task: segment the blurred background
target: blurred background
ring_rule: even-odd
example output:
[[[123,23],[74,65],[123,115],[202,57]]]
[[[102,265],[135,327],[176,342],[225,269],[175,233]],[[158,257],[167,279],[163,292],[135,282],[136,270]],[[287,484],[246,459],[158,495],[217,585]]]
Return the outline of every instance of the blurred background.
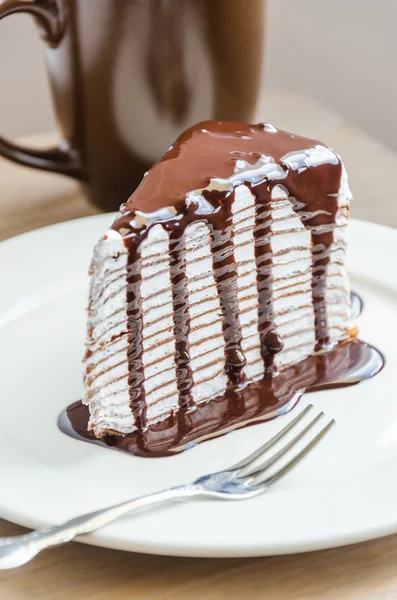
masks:
[[[305,93],[338,112],[348,120],[393,149],[397,151],[397,122],[394,117],[397,100],[397,79],[394,75],[397,44],[395,25],[397,18],[397,2],[389,0],[338,0],[328,1],[308,0],[267,0],[265,58],[263,72],[264,85],[271,88],[292,89]],[[1,133],[10,136],[18,136],[40,131],[51,131],[55,126],[42,53],[43,47],[32,19],[26,16],[16,15],[4,20],[0,26],[0,99]]]

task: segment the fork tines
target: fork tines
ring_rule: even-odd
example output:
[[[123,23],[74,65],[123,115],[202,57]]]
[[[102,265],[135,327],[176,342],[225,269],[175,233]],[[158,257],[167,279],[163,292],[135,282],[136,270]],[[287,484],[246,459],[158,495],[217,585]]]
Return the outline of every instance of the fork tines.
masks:
[[[317,432],[315,436],[307,439],[293,455],[288,458],[279,469],[269,476],[267,474],[268,469],[287,454],[300,440],[304,440],[306,434],[313,430],[316,424],[324,420],[325,414],[321,412],[317,414],[302,428],[297,428],[298,433],[282,445],[280,449],[264,460],[257,464],[257,459],[261,457],[279,441],[283,442],[289,432],[303,420],[313,408],[313,405],[308,405],[302,410],[282,429],[278,432],[269,440],[247,457],[230,468],[236,477],[243,480],[252,487],[262,484],[268,485],[274,482],[282,476],[289,470],[314,447],[335,422],[334,419],[325,421]]]

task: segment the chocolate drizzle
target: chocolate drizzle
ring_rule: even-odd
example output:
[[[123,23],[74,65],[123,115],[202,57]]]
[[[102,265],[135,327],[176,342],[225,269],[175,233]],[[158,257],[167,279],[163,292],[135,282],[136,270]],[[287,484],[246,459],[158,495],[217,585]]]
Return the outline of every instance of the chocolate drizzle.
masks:
[[[325,296],[327,277],[327,267],[330,261],[330,249],[334,239],[334,232],[336,225],[336,217],[338,210],[338,203],[337,198],[339,190],[335,192],[334,187],[334,181],[328,169],[324,168],[326,164],[312,169],[302,171],[297,182],[292,185],[291,191],[296,197],[294,204],[294,208],[304,224],[311,231],[312,241],[312,294],[315,316],[316,338],[316,350],[326,347],[330,342],[327,321]],[[342,173],[341,166],[339,162],[339,181]]]
[[[179,394],[179,408],[186,409],[194,405],[191,394],[191,390],[193,386],[193,376],[190,364],[190,351],[188,337],[190,329],[190,318],[188,306],[188,293],[186,271],[186,260],[185,256],[186,252],[185,235],[177,229],[170,234],[169,248],[170,256],[170,271],[172,290],[175,345],[175,359],[177,382],[177,386]]]
[[[258,330],[260,337],[260,343],[261,355],[264,362],[265,376],[272,374],[274,357],[282,348],[282,343],[274,329],[273,312],[272,277],[273,258],[271,246],[271,203],[270,186],[267,182],[254,186],[250,186],[251,191],[254,195],[256,200],[256,212],[254,232],[255,244],[255,257],[257,272],[258,310]]]
[[[146,426],[146,416],[147,408],[145,400],[144,377],[143,358],[143,319],[141,301],[140,287],[142,279],[141,274],[141,255],[139,249],[139,245],[135,241],[129,243],[129,252],[127,274],[127,300],[128,350],[127,354],[129,366],[129,374],[128,381],[130,393],[130,397],[131,409],[134,415],[136,424],[140,431],[144,430]]]
[[[215,218],[211,218],[211,246],[214,274],[222,312],[222,326],[225,343],[225,371],[232,385],[241,383],[244,379],[243,369],[246,361],[241,349],[241,342],[242,338],[237,293],[237,267],[234,258],[233,232],[231,207],[234,199],[234,194],[223,194],[212,192],[211,196],[220,197],[220,209]]]

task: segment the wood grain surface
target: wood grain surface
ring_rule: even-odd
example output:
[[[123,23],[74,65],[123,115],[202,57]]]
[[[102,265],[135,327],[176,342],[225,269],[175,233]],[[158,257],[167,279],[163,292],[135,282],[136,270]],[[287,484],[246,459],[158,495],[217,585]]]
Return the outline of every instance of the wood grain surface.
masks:
[[[341,600],[397,600],[397,535],[353,546],[300,555],[254,559],[232,559],[218,560],[171,558],[131,554],[73,543],[44,553],[29,564],[17,570],[0,572],[0,600],[61,600],[94,598],[100,600],[200,600],[241,599],[304,600],[308,599]],[[257,118],[303,135],[317,138],[331,146],[340,153],[346,164],[355,200],[352,215],[397,227],[397,203],[395,199],[394,181],[397,170],[397,155],[311,99],[296,93],[284,91],[266,91],[261,101]],[[0,160],[0,240],[38,227],[96,213],[86,202],[74,182],[58,176],[32,171]],[[24,531],[19,526],[0,520],[0,535],[11,535]],[[30,142],[46,144],[54,136],[44,134],[33,137]]]

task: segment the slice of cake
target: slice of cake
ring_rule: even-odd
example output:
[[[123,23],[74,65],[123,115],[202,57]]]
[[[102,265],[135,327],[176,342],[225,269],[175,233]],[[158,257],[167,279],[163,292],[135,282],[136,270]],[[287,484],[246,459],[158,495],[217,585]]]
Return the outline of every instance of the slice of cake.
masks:
[[[193,411],[197,406],[250,387],[260,380],[273,377],[316,352],[328,350],[350,336],[350,293],[345,268],[346,231],[351,197],[346,172],[337,154],[321,143],[284,132],[265,124],[251,125],[218,121],[201,123],[186,131],[152,168],[121,211],[113,225],[95,247],[91,270],[86,365],[86,395],[84,401],[90,412],[89,428],[99,437],[107,433],[125,435],[160,422],[179,411]]]

